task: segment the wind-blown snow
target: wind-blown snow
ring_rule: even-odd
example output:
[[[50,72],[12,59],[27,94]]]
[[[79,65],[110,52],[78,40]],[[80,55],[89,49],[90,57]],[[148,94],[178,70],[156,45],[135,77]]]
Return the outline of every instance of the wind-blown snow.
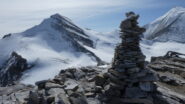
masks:
[[[95,48],[87,47],[89,46],[83,46],[94,53],[104,61],[109,63],[111,62],[114,55],[114,50],[116,46],[120,41],[121,39],[119,37],[119,30],[116,30],[112,32],[106,33],[101,33],[90,30],[88,30],[87,32],[86,30],[86,35],[87,33],[94,42],[95,46]]]
[[[172,9],[164,15],[160,17],[151,23],[147,25],[146,26],[147,30],[144,35],[145,38],[151,40],[166,42],[166,41],[170,41],[183,42],[184,44],[185,40],[185,12],[185,8],[179,7],[177,7]]]
[[[14,34],[13,34],[9,37],[0,40],[0,48],[1,46],[0,55],[0,60],[1,58],[0,65],[1,65],[5,62],[12,52],[15,51],[23,57],[27,59],[29,64],[33,64],[34,66],[31,70],[27,71],[22,78],[22,82],[28,84],[33,84],[37,81],[52,78],[60,72],[58,71],[65,69],[69,67],[78,67],[92,65],[97,65],[97,61],[95,60],[94,60],[93,56],[89,56],[88,54],[78,51],[79,47],[76,47],[75,41],[65,34],[65,31],[61,29],[57,30],[53,27],[58,21],[52,18],[51,18],[44,20],[41,24],[30,29],[22,33]],[[60,24],[63,25],[67,25],[65,24]],[[72,24],[69,25],[72,26]],[[76,27],[75,24],[74,27]]]
[[[146,60],[149,61],[150,61],[151,57],[154,56],[163,56],[169,51],[173,51],[183,53],[185,53],[185,44],[171,41],[165,42],[156,42],[152,43],[152,42],[147,40],[143,40],[140,45],[141,48],[144,54],[145,56],[146,54]]]

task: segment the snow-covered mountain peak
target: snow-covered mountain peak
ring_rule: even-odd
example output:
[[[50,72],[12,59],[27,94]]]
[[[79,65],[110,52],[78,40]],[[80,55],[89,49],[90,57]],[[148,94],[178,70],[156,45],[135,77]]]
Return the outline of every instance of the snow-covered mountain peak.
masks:
[[[185,29],[184,31],[185,25],[185,8],[181,7],[177,7],[173,8],[168,12],[151,23],[147,25],[146,26],[147,30],[144,35],[146,39],[160,41],[172,41],[181,42],[185,42]]]
[[[180,17],[178,16],[180,16],[185,13],[185,8],[181,7],[177,7],[173,8],[170,10],[165,14],[157,19],[150,24],[163,20],[165,22],[170,24],[172,22],[176,19]]]
[[[45,79],[50,78],[54,76],[58,73],[61,68],[74,67],[102,64],[103,62],[96,54],[91,51],[91,50],[95,49],[95,45],[96,45],[94,41],[85,30],[76,25],[70,20],[65,17],[58,14],[55,14],[46,19],[43,20],[40,24],[33,27],[21,33],[9,34],[2,39],[0,39],[0,49],[1,47],[0,54],[0,69],[4,62],[6,62],[7,58],[14,51],[16,52],[26,59],[27,59],[29,64],[34,64],[34,68],[30,69],[31,72],[24,74],[24,78],[25,77],[23,82],[27,83],[33,83],[36,81]],[[40,76],[40,73],[46,73],[42,76]],[[27,74],[28,74],[29,77],[27,77]]]
[[[55,20],[66,21],[71,22],[73,21],[68,18],[57,13],[55,14],[50,16],[50,18],[57,19]]]

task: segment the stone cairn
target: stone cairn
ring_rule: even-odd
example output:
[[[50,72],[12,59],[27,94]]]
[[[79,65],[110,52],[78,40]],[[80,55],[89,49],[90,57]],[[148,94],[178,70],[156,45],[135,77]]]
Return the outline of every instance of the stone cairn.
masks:
[[[105,87],[106,104],[153,104],[153,100],[152,96],[156,90],[156,86],[155,86],[154,82],[157,81],[157,76],[152,72],[144,67],[145,65],[145,56],[143,55],[139,46],[140,36],[145,30],[145,29],[138,26],[138,22],[137,21],[139,17],[139,15],[137,15],[133,12],[128,12],[130,13],[126,13],[126,19],[122,22],[120,26],[121,30],[121,36],[122,42],[116,47],[113,61],[112,66],[108,71],[107,75],[108,79],[108,83]]]

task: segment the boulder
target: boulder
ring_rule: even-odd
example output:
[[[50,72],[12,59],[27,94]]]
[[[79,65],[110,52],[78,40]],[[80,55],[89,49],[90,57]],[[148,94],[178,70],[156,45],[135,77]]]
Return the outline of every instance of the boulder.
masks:
[[[100,74],[95,77],[95,82],[96,86],[102,86],[106,83],[106,79],[105,79],[103,74]]]
[[[69,98],[71,103],[72,104],[88,104],[86,97],[83,95],[78,93],[74,93],[72,94],[71,94]]]

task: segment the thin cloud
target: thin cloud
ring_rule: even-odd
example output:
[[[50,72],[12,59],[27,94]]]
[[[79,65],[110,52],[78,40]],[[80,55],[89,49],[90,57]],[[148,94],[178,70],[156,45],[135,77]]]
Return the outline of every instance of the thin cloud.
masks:
[[[0,29],[0,34],[4,34],[10,32],[15,32],[22,31],[27,28],[37,24],[43,19],[55,13],[59,13],[68,17],[72,18],[72,19],[80,21],[80,19],[85,19],[92,18],[92,17],[108,13],[116,12],[130,8],[154,8],[159,6],[161,4],[157,3],[152,3],[156,0],[11,0],[11,2],[6,0],[0,0],[0,25],[1,31]]]

